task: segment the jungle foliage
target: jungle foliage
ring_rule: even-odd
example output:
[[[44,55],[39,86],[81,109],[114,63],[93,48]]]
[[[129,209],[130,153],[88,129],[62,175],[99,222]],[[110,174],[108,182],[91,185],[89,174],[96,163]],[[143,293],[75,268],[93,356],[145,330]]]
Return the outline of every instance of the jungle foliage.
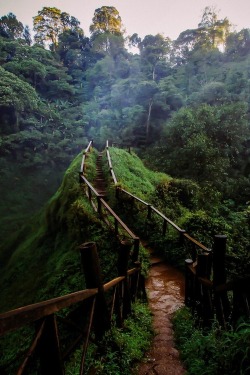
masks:
[[[0,233],[1,239],[9,235],[27,217],[35,210],[42,206],[58,187],[64,171],[75,155],[93,138],[97,148],[102,148],[106,139],[136,147],[152,167],[176,177],[193,180],[206,189],[212,202],[216,202],[215,212],[221,200],[231,200],[245,211],[249,197],[249,172],[250,168],[249,149],[250,29],[234,32],[227,18],[221,19],[217,10],[210,7],[205,8],[200,22],[195,29],[183,31],[175,41],[160,34],[141,37],[136,33],[126,37],[119,11],[113,7],[104,6],[95,10],[90,28],[90,37],[86,37],[77,18],[55,7],[44,7],[33,17],[34,35],[33,41],[29,30],[11,13],[0,17],[0,140],[1,172],[4,178],[1,188],[1,197],[12,191],[14,199],[9,212],[4,202],[0,208],[4,223]],[[21,192],[27,180],[36,185],[42,193],[38,196],[31,188],[28,205]]]
[[[191,313],[187,308],[183,308],[176,312],[173,321],[175,329],[175,336],[178,348],[181,350],[181,357],[187,369],[187,374],[194,375],[199,374],[216,375],[214,374],[235,375],[241,374],[244,375],[249,373],[250,365],[249,354],[250,332],[250,326],[249,322],[241,321],[240,320],[235,330],[231,326],[225,332],[216,322],[211,330],[205,331],[196,326],[196,322]]]
[[[107,139],[123,146],[131,146],[147,166],[146,170],[137,155],[130,156],[118,149],[111,150],[120,184],[141,198],[149,201],[193,236],[209,247],[213,234],[228,234],[228,250],[236,262],[227,266],[232,277],[249,273],[250,235],[250,152],[250,29],[233,32],[228,18],[220,19],[215,10],[207,7],[197,28],[183,31],[175,41],[160,34],[141,37],[136,33],[126,38],[119,12],[113,7],[103,7],[96,10],[90,28],[90,37],[86,37],[77,18],[56,8],[45,7],[33,17],[35,37],[33,41],[29,30],[11,13],[0,18],[0,140],[1,202],[0,259],[4,269],[0,277],[2,288],[0,303],[3,310],[74,291],[83,285],[76,246],[83,241],[95,241],[103,253],[102,264],[105,274],[110,274],[113,265],[107,245],[110,241],[110,235],[95,216],[89,204],[79,193],[78,175],[80,156],[72,162],[74,158],[93,137],[96,149],[102,149]],[[160,230],[155,229],[155,237],[151,240],[167,255],[166,249],[172,249],[168,254],[169,260],[179,264],[184,257],[177,245],[173,248],[160,235]],[[137,228],[145,236],[148,230],[143,216],[138,218]],[[128,215],[121,209],[131,224],[135,224],[134,216],[139,209],[125,204],[132,210]],[[36,280],[28,278],[27,265],[38,273]],[[95,151],[89,160],[91,174],[96,156]],[[72,161],[61,184],[64,172]],[[15,292],[9,293],[10,284]],[[126,162],[119,166],[121,158]],[[224,341],[230,340],[229,334]]]

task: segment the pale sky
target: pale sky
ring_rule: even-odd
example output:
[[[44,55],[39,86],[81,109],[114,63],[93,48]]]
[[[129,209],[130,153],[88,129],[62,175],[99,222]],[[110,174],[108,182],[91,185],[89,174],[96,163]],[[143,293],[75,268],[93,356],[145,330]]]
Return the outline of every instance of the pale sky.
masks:
[[[174,40],[178,37],[181,32],[188,29],[197,28],[198,24],[201,20],[202,13],[206,6],[215,6],[219,13],[220,18],[228,18],[230,22],[234,25],[236,30],[240,30],[244,28],[250,28],[250,0],[0,0],[0,17],[6,15],[10,12],[14,13],[19,21],[25,25],[29,25],[31,32],[33,27],[33,18],[44,6],[51,7],[55,7],[75,17],[81,22],[81,26],[84,31],[85,35],[89,36],[89,29],[94,13],[95,9],[105,6],[114,6],[119,12],[124,26],[126,30],[126,35],[131,35],[136,32],[142,38],[148,34],[156,35],[158,32]]]

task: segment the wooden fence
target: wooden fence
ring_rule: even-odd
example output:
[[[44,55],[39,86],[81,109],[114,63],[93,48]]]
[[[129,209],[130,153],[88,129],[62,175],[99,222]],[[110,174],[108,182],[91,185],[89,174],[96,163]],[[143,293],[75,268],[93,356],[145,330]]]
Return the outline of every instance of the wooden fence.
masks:
[[[239,279],[227,282],[226,271],[226,236],[222,235],[218,235],[214,237],[212,250],[205,246],[187,233],[153,206],[122,188],[118,185],[118,180],[115,174],[109,150],[109,145],[107,140],[106,146],[106,150],[109,168],[112,180],[116,187],[116,195],[117,199],[121,199],[122,194],[130,198],[132,204],[136,203],[140,206],[145,207],[147,212],[146,221],[150,222],[155,214],[162,222],[162,236],[166,236],[168,226],[170,226],[179,233],[180,239],[183,249],[187,249],[191,255],[191,259],[185,259],[185,272],[186,276],[185,285],[185,304],[192,308],[193,313],[197,315],[204,325],[209,325],[215,317],[223,327],[226,327],[228,322],[235,324],[240,315],[250,319],[250,295],[249,278]]]
[[[93,186],[87,179],[84,174],[84,164],[86,156],[86,153],[83,154],[84,160],[82,163],[83,169],[82,167],[79,176],[80,182],[83,183],[84,191],[89,200],[92,205],[93,209],[98,213],[99,217],[105,221],[107,225],[113,229],[115,234],[118,238],[127,239],[131,239],[133,242],[133,260],[136,261],[138,260],[140,241],[139,237],[134,234],[115,212],[111,208],[103,198],[96,190]],[[113,177],[115,178],[114,172]],[[112,174],[112,168],[111,171]]]
[[[16,309],[0,315],[0,337],[27,325],[32,326],[34,331],[29,348],[25,354],[16,372],[17,375],[27,374],[31,372],[30,364],[39,369],[38,373],[45,375],[64,375],[64,363],[75,348],[82,348],[82,357],[80,367],[80,374],[84,374],[84,369],[86,354],[90,338],[91,332],[95,332],[95,337],[100,338],[110,327],[114,315],[117,324],[120,328],[131,310],[131,304],[138,296],[145,297],[145,292],[143,281],[140,276],[140,263],[136,262],[134,268],[128,269],[128,261],[131,248],[131,244],[127,241],[123,241],[120,245],[118,263],[118,276],[106,283],[102,283],[100,264],[95,243],[85,243],[79,247],[84,275],[87,289],[79,291],[60,297]],[[64,318],[58,314],[66,308],[70,309]],[[63,334],[60,339],[59,326],[63,326]]]
[[[86,158],[92,147],[93,143],[91,140],[83,155],[80,171],[80,181],[84,183],[87,195],[93,206],[100,216],[110,224],[110,217],[113,218],[115,235],[119,238],[119,231],[124,231],[119,242],[117,269],[117,277],[104,284],[102,282],[100,264],[95,243],[85,243],[79,247],[83,272],[85,279],[86,289],[38,303],[16,309],[0,315],[0,336],[4,336],[11,332],[27,326],[32,328],[30,345],[26,352],[22,353],[16,373],[18,375],[28,374],[35,369],[42,375],[64,375],[64,363],[76,348],[81,348],[82,354],[79,375],[85,374],[85,364],[86,354],[92,332],[98,340],[110,327],[114,316],[117,326],[121,327],[124,320],[131,311],[131,304],[137,297],[146,298],[144,279],[141,274],[141,266],[138,260],[139,246],[139,239],[122,221],[112,210],[91,185],[84,175]],[[127,269],[132,255],[133,268]],[[63,333],[60,335],[60,327]]]
[[[145,297],[145,288],[138,259],[139,245],[139,239],[112,210],[85,177],[85,159],[92,146],[91,141],[84,153],[80,171],[80,181],[84,183],[86,193],[96,211],[104,220],[113,226],[117,237],[122,237],[119,247],[118,268],[118,276],[103,285],[101,274],[100,264],[95,243],[84,243],[79,248],[83,272],[85,277],[86,289],[38,303],[16,309],[0,315],[0,337],[27,325],[32,327],[33,333],[29,348],[19,361],[20,365],[15,373],[21,375],[30,373],[30,368],[39,368],[39,373],[43,375],[64,375],[64,364],[75,349],[80,347],[82,352],[80,368],[80,375],[84,374],[86,354],[92,331],[98,339],[110,328],[111,320],[115,317],[117,326],[122,326],[124,320],[131,311],[131,302],[139,296]],[[249,279],[226,282],[225,256],[226,250],[226,237],[221,235],[215,236],[212,251],[193,238],[164,215],[151,205],[117,186],[118,199],[122,193],[127,195],[136,202],[147,208],[147,217],[149,221],[154,213],[162,220],[162,234],[166,235],[166,229],[169,224],[178,232],[183,243],[187,241],[191,244],[192,252],[192,258],[185,261],[186,270],[185,303],[194,310],[207,326],[216,315],[221,325],[225,327],[229,319],[234,322],[241,316],[250,317],[250,302]],[[113,182],[117,185],[116,179],[108,149],[107,142],[108,161]],[[128,270],[129,256],[133,254],[134,267]],[[62,333],[60,336],[60,330],[63,325]]]

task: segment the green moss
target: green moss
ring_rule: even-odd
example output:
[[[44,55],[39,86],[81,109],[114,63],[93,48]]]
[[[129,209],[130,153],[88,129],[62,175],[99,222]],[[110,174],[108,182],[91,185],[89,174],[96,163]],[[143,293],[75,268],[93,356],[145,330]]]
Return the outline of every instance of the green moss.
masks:
[[[146,168],[141,160],[137,155],[133,153],[131,154],[124,150],[113,147],[109,149],[115,174],[119,183],[123,188],[136,195],[142,199],[146,199],[155,191],[155,187],[161,182],[170,180],[171,178],[164,173],[154,172]]]
[[[65,173],[63,180],[59,188],[40,213],[35,216],[27,225],[8,242],[3,250],[1,259],[5,261],[0,278],[1,286],[0,310],[5,311],[25,305],[61,295],[80,289],[85,285],[80,267],[80,261],[77,246],[83,242],[96,241],[101,252],[108,251],[105,239],[110,246],[110,234],[96,215],[84,194],[83,188],[79,183],[79,171],[81,163],[82,154],[79,154],[71,164]],[[86,161],[87,173],[94,176],[95,155],[94,151],[93,156],[89,156]],[[109,256],[107,261],[103,261],[103,266],[111,260]]]

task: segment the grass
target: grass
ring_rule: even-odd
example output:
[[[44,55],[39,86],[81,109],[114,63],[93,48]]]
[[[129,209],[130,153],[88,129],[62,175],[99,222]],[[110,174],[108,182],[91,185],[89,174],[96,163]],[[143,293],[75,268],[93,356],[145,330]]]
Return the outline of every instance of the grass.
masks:
[[[104,228],[102,222],[98,219],[87,199],[84,195],[79,184],[78,172],[80,168],[82,155],[80,154],[75,159],[65,173],[63,180],[59,188],[40,212],[35,216],[18,232],[8,240],[1,252],[1,260],[4,264],[0,277],[1,287],[0,309],[2,312],[25,305],[61,295],[78,290],[83,287],[83,280],[77,248],[82,242],[95,241],[101,252],[109,251],[106,242],[110,243],[110,232]],[[87,171],[92,171],[95,161],[95,152],[93,156],[87,157]],[[109,256],[103,263],[107,268],[111,261]],[[30,277],[36,273],[36,277]]]
[[[79,254],[77,248],[81,243],[91,241],[96,242],[101,265],[103,280],[105,282],[117,276],[116,268],[118,252],[117,241],[114,235],[97,216],[82,190],[83,186],[79,184],[79,171],[82,156],[80,153],[71,164],[66,172],[59,188],[40,212],[29,221],[23,228],[7,241],[0,256],[5,264],[0,276],[1,287],[0,310],[4,312],[18,307],[67,294],[84,288],[84,278],[82,274]],[[129,367],[142,355],[144,348],[150,343],[150,328],[140,327],[143,321],[150,325],[146,317],[146,306],[140,308],[138,303],[137,310],[134,308],[133,316],[126,321],[126,328],[124,332],[114,327],[105,337],[103,342],[98,344],[99,360],[95,365],[100,373],[112,373],[112,367],[121,369],[126,362],[126,368],[129,374]],[[31,335],[25,328],[21,333],[17,332],[1,339],[0,346],[5,353],[0,364],[0,371],[7,371],[16,365],[15,358],[20,356],[25,351],[27,338]],[[97,152],[94,150],[86,159],[86,176],[92,182],[95,177],[95,165]],[[141,246],[140,253],[143,260],[143,271],[145,275],[148,265],[146,252]],[[74,367],[71,362],[68,373],[73,373]],[[108,351],[102,356],[103,348]],[[25,339],[23,345],[21,336]],[[16,345],[17,340],[21,345]],[[8,364],[8,370],[4,367]]]
[[[171,178],[164,173],[154,172],[146,168],[140,158],[134,153],[130,154],[125,150],[112,147],[109,149],[112,161],[113,168],[119,183],[123,188],[136,195],[142,199],[147,199],[155,190],[156,186],[160,183],[164,181],[169,181]]]
[[[240,321],[235,331],[234,329],[222,330],[216,322],[211,329],[206,331],[197,328],[195,320],[187,308],[182,308],[176,312],[173,321],[174,325],[175,337],[178,349],[180,350],[181,358],[186,366],[188,375],[222,375],[246,375],[250,373],[250,322]]]
[[[149,347],[153,335],[152,326],[152,317],[149,309],[147,305],[138,301],[132,305],[132,313],[129,318],[125,320],[124,327],[120,329],[114,326],[104,336],[98,346],[91,344],[88,350],[85,371],[85,373],[94,373],[97,375],[130,375],[133,367],[136,367],[137,362],[141,361],[145,352]],[[81,356],[81,351],[78,349],[70,359],[66,367],[66,374],[73,375],[78,375]]]

